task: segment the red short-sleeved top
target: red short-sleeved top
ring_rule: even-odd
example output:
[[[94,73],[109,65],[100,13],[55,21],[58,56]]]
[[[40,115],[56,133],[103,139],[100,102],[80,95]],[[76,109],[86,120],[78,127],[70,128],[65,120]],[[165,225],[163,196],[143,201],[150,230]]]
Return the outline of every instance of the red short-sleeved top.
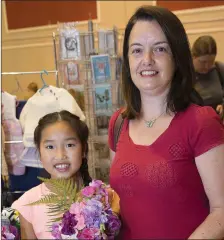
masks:
[[[129,121],[125,119],[117,145],[117,151],[110,170],[110,184],[119,195],[122,221],[121,239],[145,239],[156,238],[165,239],[170,238],[187,239],[196,228],[202,223],[209,213],[209,203],[200,177],[195,164],[195,157],[196,157],[217,146],[224,143],[224,129],[217,114],[211,107],[202,107],[192,104],[183,112],[177,113],[171,122],[167,130],[152,144],[148,146],[136,145],[129,136]],[[119,110],[111,118],[109,126],[109,146],[114,151],[113,140],[113,132],[115,121],[119,114]]]

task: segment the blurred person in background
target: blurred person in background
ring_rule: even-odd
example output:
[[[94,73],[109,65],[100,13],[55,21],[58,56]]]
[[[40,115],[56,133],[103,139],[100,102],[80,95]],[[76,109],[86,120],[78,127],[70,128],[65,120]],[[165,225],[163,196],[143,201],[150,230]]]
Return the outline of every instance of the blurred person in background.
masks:
[[[217,47],[215,39],[211,36],[200,36],[194,43],[192,49],[193,62],[196,74],[196,79],[195,88],[199,94],[200,94],[204,101],[204,105],[213,107],[213,108],[222,118],[223,116],[224,90],[224,64],[216,61]]]
[[[27,100],[31,97],[38,91],[38,87],[37,83],[33,82],[32,82],[28,84],[27,89],[28,94],[25,98],[25,100]]]

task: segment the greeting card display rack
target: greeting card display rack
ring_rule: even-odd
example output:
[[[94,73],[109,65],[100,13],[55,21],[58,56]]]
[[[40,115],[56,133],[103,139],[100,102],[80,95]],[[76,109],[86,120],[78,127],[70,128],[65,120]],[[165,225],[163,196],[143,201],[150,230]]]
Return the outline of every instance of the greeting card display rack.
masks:
[[[92,21],[88,21],[88,31],[79,31],[76,29],[77,23],[63,23],[59,25],[59,32],[52,34],[55,48],[55,56],[57,56],[56,67],[58,68],[60,85],[71,92],[84,112],[86,117],[86,121],[90,131],[89,142],[89,149],[88,160],[89,170],[92,177],[108,182],[110,163],[110,153],[108,145],[108,126],[111,115],[123,104],[122,100],[120,79],[121,71],[121,58],[118,53],[118,42],[119,32],[115,27],[110,30],[101,30],[93,31],[93,26]]]

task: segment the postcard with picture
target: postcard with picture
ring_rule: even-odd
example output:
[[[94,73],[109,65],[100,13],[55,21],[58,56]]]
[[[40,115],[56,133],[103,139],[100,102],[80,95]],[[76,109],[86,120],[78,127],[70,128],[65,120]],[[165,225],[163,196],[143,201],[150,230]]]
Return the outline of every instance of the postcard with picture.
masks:
[[[63,68],[64,76],[64,80],[66,84],[71,85],[78,85],[80,84],[79,77],[79,67],[77,63],[72,61],[65,64],[64,65],[64,70]]]
[[[117,50],[118,38],[117,29],[115,28],[112,30],[99,30],[98,33],[98,48],[100,53],[106,53],[112,56],[116,55],[117,54]]]
[[[81,49],[81,53],[82,57],[88,58],[91,56],[89,55],[94,55],[95,52],[94,47],[94,39],[93,34],[88,33],[88,34],[86,33],[81,35],[80,34]]]
[[[61,29],[60,32],[60,47],[61,49],[60,53],[61,59],[78,59],[81,57],[80,42],[80,35],[78,31],[74,28],[75,29],[71,29],[67,28],[69,29]]]
[[[94,55],[96,56],[91,56],[91,63],[93,75],[93,82],[96,84],[103,83],[108,81],[111,80],[111,76],[110,61],[109,55]]]
[[[95,88],[95,99],[94,103],[95,107],[95,114],[98,115],[103,113],[107,113],[112,111],[112,104],[111,89],[110,85],[103,85],[105,86],[100,86]]]

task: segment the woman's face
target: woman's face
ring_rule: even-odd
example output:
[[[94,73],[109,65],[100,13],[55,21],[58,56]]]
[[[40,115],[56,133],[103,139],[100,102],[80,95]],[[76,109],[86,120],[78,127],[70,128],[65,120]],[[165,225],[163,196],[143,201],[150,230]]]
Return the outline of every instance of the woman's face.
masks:
[[[76,133],[69,124],[65,121],[61,121],[52,124],[43,129],[41,134],[40,149],[40,156],[43,166],[46,170],[51,176],[53,178],[69,178],[75,175],[79,170],[82,163],[82,146],[80,141]]]
[[[193,57],[193,62],[195,70],[198,73],[205,74],[207,73],[214,67],[216,55],[206,55],[198,57]]]
[[[160,26],[155,20],[149,22],[147,21],[138,21],[134,26],[131,32],[129,40],[129,50],[128,54],[131,77],[133,82],[140,91],[154,96],[162,94],[164,92],[168,91],[174,74],[175,69],[175,65],[170,47],[168,43],[167,39]]]

